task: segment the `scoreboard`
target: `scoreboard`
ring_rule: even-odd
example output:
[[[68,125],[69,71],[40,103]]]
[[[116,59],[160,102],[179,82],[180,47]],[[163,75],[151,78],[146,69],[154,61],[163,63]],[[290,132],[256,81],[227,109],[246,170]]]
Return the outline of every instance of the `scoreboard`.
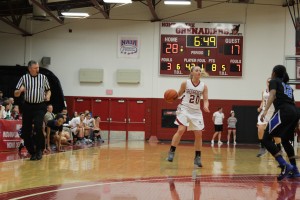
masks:
[[[184,23],[162,22],[160,28],[160,75],[170,75],[180,76],[189,75],[191,67],[198,66],[208,72],[210,76],[238,77],[242,77],[242,71],[243,35],[244,26],[242,24],[206,23]]]

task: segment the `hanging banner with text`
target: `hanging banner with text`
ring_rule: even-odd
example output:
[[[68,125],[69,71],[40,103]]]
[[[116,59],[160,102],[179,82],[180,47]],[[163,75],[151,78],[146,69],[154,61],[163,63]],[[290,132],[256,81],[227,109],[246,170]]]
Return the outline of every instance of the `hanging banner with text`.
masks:
[[[22,121],[18,120],[0,120],[0,151],[12,151],[17,150],[18,147],[22,139],[19,136],[18,132],[19,130],[22,126]]]
[[[121,35],[122,36],[118,36],[118,57],[121,58],[137,58],[139,57],[140,47],[140,41],[139,36]]]

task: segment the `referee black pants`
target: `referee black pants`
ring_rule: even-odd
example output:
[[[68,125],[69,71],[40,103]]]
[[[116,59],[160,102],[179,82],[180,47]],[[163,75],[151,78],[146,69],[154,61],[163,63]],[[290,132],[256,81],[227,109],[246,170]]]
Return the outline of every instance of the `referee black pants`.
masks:
[[[43,122],[44,116],[47,112],[47,108],[45,103],[37,103],[35,104],[31,103],[27,103],[25,102],[23,106],[22,128],[22,137],[24,140],[24,144],[31,155],[41,150],[42,151],[45,147],[45,138],[43,132]]]

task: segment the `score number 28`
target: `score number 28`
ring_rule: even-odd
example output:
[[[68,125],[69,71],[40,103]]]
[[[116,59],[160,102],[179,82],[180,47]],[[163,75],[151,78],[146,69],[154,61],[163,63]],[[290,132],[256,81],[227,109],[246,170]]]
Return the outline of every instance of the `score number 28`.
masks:
[[[179,51],[179,47],[178,43],[163,43],[163,53],[168,54],[177,54]]]

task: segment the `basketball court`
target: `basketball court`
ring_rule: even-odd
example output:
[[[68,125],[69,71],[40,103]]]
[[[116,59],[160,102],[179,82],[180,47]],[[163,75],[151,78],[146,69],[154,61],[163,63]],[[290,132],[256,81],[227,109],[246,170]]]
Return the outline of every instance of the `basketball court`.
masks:
[[[42,160],[36,161],[30,161],[26,150],[5,152],[0,152],[0,200],[12,199],[37,200],[64,200],[68,199],[83,200],[133,200],[137,199],[146,200],[245,200],[259,199],[274,200],[285,199],[300,200],[300,178],[287,178],[282,181],[277,181],[277,176],[281,171],[272,155],[268,153],[261,157],[256,157],[259,149],[259,144],[243,144],[238,141],[237,145],[230,144],[212,145],[204,142],[201,156],[203,168],[195,168],[193,163],[195,151],[192,141],[188,142],[182,141],[177,148],[174,162],[165,161],[170,147],[170,141],[162,141],[152,142],[146,141],[149,137],[145,133],[140,131],[140,127],[144,128],[148,118],[161,119],[160,111],[165,112],[176,113],[172,108],[163,110],[164,103],[157,104],[154,116],[144,116],[138,110],[151,110],[144,103],[144,99],[132,99],[127,101],[120,97],[120,99],[80,98],[75,97],[71,92],[69,97],[74,101],[68,105],[73,105],[73,111],[80,107],[80,110],[89,109],[89,105],[101,115],[102,121],[101,127],[108,131],[102,137],[106,143],[77,146],[63,146],[65,152],[53,153],[43,156]],[[296,55],[287,56],[283,58],[291,79],[289,83],[300,89],[300,56],[299,1],[286,1],[286,5],[296,31]],[[232,74],[221,73],[216,76],[234,75],[242,77],[241,65],[242,61],[241,49],[243,49],[242,43],[226,44],[224,39],[224,56],[240,56],[233,65],[228,68]],[[169,70],[169,60],[161,62],[160,75],[171,73],[175,76],[180,75],[181,71],[175,70],[181,66],[174,63],[174,70]],[[216,37],[212,36],[202,37],[203,44],[189,44],[190,46],[216,47]],[[183,51],[177,43],[172,45],[165,43],[165,54],[174,54],[174,58],[179,56],[176,53]],[[160,128],[155,135],[163,133],[159,139],[165,139],[175,132],[162,132]],[[240,105],[234,97],[234,103],[224,105],[227,110],[231,110],[232,105]],[[217,73],[215,64],[209,63],[211,73]],[[300,154],[300,143],[294,146],[296,155]],[[257,107],[256,102],[250,102],[248,106],[254,107],[255,116]],[[255,131],[247,129],[257,137],[256,127],[248,123]],[[161,40],[165,41],[168,37],[163,35],[169,32],[161,33]],[[113,94],[113,88],[105,91],[108,96]],[[243,132],[238,132],[237,137],[244,137]],[[207,135],[211,138],[212,130],[208,130]],[[209,55],[211,51],[203,51],[204,55]],[[156,15],[149,2],[150,11]],[[161,122],[161,120],[153,121],[154,125]],[[21,29],[24,35],[28,35],[29,33]],[[72,34],[72,29],[68,29],[68,34]],[[190,69],[191,63],[184,67]],[[224,7],[230,1],[224,1]],[[55,60],[61,60],[58,56]],[[187,69],[184,73],[190,73]],[[237,38],[241,36],[230,36]],[[157,83],[161,84],[159,78]],[[109,134],[110,129],[114,130]],[[265,45],[261,45],[262,50]]]
[[[281,172],[271,155],[267,154],[260,158],[256,157],[259,145],[231,145],[224,144],[220,146],[216,145],[204,144],[202,155],[202,160],[204,167],[195,169],[193,163],[194,153],[193,144],[184,142],[179,145],[173,163],[167,162],[166,158],[170,143],[161,142],[155,143],[140,141],[113,141],[108,144],[106,140],[104,144],[76,147],[65,147],[66,152],[54,153],[45,156],[39,161],[31,161],[27,158],[26,151],[11,153],[3,153],[0,165],[1,172],[0,183],[0,199],[86,199],[90,200],[103,199],[233,199],[300,199],[300,180],[294,179],[288,179],[278,182],[275,177]],[[299,155],[300,148],[295,148]]]

